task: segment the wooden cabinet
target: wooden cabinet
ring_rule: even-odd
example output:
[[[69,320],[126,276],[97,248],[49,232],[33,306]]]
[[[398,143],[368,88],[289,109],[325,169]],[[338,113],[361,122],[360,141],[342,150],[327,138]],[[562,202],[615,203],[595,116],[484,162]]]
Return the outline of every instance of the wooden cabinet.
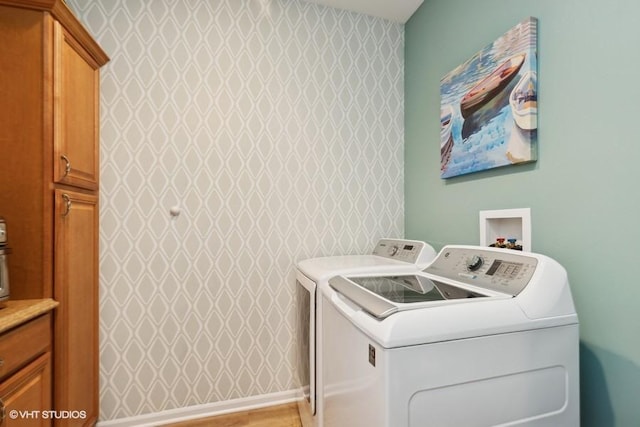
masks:
[[[60,302],[53,316],[53,408],[59,411],[87,411],[85,419],[56,419],[55,426],[94,426],[98,416],[98,197],[99,179],[99,70],[109,59],[61,0],[0,0],[0,129],[0,151],[7,160],[0,169],[0,214],[5,218],[9,232],[9,243],[13,251],[9,260],[11,283],[11,299],[54,298]]]
[[[0,426],[5,427],[40,427],[51,426],[51,417],[43,412],[51,410],[51,358],[50,353],[46,353],[21,370],[8,380],[0,384],[0,403],[4,408],[4,421]],[[18,411],[17,416],[11,416],[11,411]]]
[[[98,148],[99,98],[99,65],[87,52],[57,21],[54,25],[54,103],[53,107],[54,119],[54,182],[95,190],[98,190],[99,152]]]
[[[51,426],[52,421],[44,412],[52,409],[51,371],[51,315],[47,314],[0,336],[0,359],[3,363],[0,367],[0,427],[20,427],[29,426],[40,427]]]
[[[95,195],[81,193],[58,189],[55,193],[56,207],[55,228],[56,232],[55,257],[55,298],[60,304],[61,309],[57,313],[54,333],[56,337],[54,351],[55,359],[54,392],[56,408],[60,410],[84,410],[87,416],[82,423],[67,421],[66,425],[92,425],[97,421],[99,405],[97,389],[99,381],[98,351],[98,287],[96,282],[98,273],[98,201]]]
[[[9,263],[12,299],[52,297],[53,241],[53,194],[51,190],[52,164],[52,101],[53,91],[45,88],[45,75],[50,76],[53,70],[49,63],[52,51],[44,43],[51,22],[43,13],[14,7],[0,6],[0,101],[0,150],[6,160],[0,168],[0,213],[7,221],[9,243],[13,249]]]

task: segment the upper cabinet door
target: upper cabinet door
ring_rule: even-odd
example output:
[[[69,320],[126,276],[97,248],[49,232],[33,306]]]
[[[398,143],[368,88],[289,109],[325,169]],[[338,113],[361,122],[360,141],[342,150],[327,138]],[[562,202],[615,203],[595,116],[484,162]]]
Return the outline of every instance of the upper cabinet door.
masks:
[[[53,113],[54,153],[54,182],[94,190],[98,189],[99,161],[99,65],[87,52],[57,21],[54,25],[54,67],[53,71],[54,91]]]

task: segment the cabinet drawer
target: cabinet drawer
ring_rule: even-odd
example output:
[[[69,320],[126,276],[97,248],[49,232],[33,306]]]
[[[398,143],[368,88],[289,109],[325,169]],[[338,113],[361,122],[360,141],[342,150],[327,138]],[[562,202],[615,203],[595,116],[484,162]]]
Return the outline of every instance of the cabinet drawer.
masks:
[[[50,314],[46,314],[12,330],[0,336],[0,380],[14,372],[41,354],[50,349],[51,343],[51,337]]]

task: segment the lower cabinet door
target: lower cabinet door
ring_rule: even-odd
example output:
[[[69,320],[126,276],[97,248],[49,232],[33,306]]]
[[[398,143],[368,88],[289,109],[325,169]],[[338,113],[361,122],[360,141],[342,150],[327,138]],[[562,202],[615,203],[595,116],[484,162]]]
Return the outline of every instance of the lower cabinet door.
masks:
[[[54,319],[54,408],[58,411],[81,412],[85,417],[62,417],[54,420],[54,426],[94,426],[98,417],[99,368],[98,363],[98,200],[97,195],[57,189],[55,193],[55,208],[54,297],[59,303]]]
[[[4,418],[0,423],[0,427],[40,427],[51,426],[53,418],[51,396],[51,355],[48,351],[0,384],[0,405],[4,406],[0,410],[0,416],[4,413]]]

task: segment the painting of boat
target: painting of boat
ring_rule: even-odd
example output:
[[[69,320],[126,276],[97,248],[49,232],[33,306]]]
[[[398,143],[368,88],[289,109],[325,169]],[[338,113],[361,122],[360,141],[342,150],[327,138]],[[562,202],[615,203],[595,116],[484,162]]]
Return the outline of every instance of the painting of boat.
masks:
[[[516,25],[445,75],[440,79],[440,176],[445,179],[511,165],[530,163],[537,160],[538,143],[537,138],[537,33],[537,18],[528,17]]]
[[[494,97],[508,85],[512,81],[519,71],[524,63],[526,54],[522,53],[514,56],[505,61],[492,72],[469,90],[460,103],[461,114],[465,118],[471,115]]]
[[[441,171],[445,169],[449,161],[453,145],[452,129],[453,117],[453,109],[451,105],[445,105],[441,110],[440,122],[441,128],[440,132],[441,148]]]
[[[510,95],[509,102],[514,120],[518,127],[523,130],[530,130],[537,129],[537,73],[531,70],[524,73],[517,84],[512,91]]]

